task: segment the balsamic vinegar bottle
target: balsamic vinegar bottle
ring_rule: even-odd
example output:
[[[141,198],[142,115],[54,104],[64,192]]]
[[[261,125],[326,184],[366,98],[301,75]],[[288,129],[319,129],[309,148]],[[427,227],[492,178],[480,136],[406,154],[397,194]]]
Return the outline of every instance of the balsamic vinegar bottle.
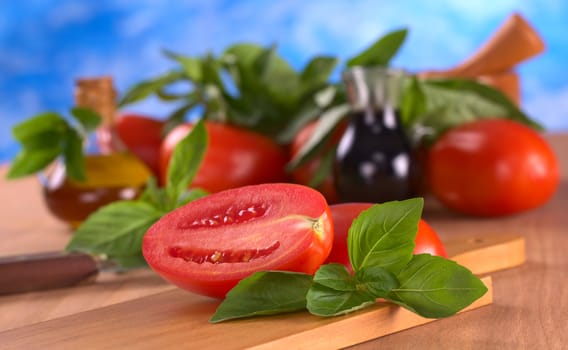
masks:
[[[353,67],[343,72],[343,78],[352,110],[347,127],[338,144],[335,166],[335,185],[340,202],[366,202],[381,203],[386,201],[407,199],[417,195],[419,183],[419,171],[417,162],[414,158],[413,149],[400,121],[398,102],[402,81],[405,76],[404,71],[380,67]]]

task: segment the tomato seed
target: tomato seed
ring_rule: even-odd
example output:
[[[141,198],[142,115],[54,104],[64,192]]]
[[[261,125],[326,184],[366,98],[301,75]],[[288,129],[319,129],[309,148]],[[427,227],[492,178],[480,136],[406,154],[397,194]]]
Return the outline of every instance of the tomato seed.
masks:
[[[230,263],[249,262],[253,260],[267,256],[271,254],[278,249],[280,245],[280,241],[276,241],[266,248],[254,249],[231,250],[223,251],[218,250],[198,249],[186,248],[178,246],[172,247],[169,250],[169,255],[175,258],[180,258],[186,261],[201,264],[206,262],[213,264]]]
[[[187,225],[186,223],[180,223],[178,226],[179,229],[183,229],[207,227],[214,227],[224,225],[237,224],[249,221],[263,216],[266,214],[268,207],[264,204],[251,204],[245,208],[238,210],[234,207],[230,207],[222,214],[215,214],[215,216],[196,219]]]

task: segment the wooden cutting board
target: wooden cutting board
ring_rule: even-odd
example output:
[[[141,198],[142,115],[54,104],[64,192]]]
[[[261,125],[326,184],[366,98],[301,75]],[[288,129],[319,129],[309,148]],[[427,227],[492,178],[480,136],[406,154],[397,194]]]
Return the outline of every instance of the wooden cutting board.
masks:
[[[66,349],[97,348],[121,349],[125,348],[152,349],[186,348],[191,349],[241,349],[245,348],[264,349],[331,349],[345,347],[436,320],[422,318],[402,308],[386,303],[378,303],[374,306],[348,315],[330,318],[320,318],[304,312],[239,320],[218,324],[209,324],[208,320],[214,312],[219,301],[175,289],[126,302],[7,331],[0,333],[1,349]],[[450,257],[479,275],[520,265],[525,261],[524,238],[513,234],[485,234],[468,237],[463,236],[445,242]],[[486,276],[482,278],[489,291],[464,311],[471,310],[492,303],[493,292],[491,276]]]

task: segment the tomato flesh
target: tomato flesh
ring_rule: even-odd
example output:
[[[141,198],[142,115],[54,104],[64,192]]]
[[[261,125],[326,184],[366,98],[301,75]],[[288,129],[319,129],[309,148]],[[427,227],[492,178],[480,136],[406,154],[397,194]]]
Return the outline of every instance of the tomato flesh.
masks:
[[[351,226],[353,220],[363,211],[371,207],[374,203],[343,203],[339,204],[329,205],[334,225],[334,237],[332,249],[325,263],[340,263],[344,265],[352,272],[352,269],[348,254],[347,240],[349,227]],[[425,220],[422,219],[419,221],[417,234],[415,240],[415,244],[414,254],[419,254],[426,253],[447,258],[447,254],[443,243],[437,234]]]
[[[219,192],[192,202],[167,214],[149,229],[144,237],[142,250],[147,263],[162,277],[180,287],[199,294],[221,298],[239,281],[257,271],[274,270],[285,270],[313,274],[328,256],[333,242],[333,227],[328,207],[324,197],[318,192],[305,186],[281,183],[247,186]]]
[[[283,148],[265,136],[240,128],[220,123],[206,122],[205,126],[209,137],[209,143],[204,158],[191,186],[202,188],[210,192],[215,192],[238,187],[257,184],[279,182],[285,182],[287,178],[285,167],[287,160],[287,155]],[[182,124],[172,130],[163,141],[160,151],[160,177],[163,182],[167,175],[167,170],[173,150],[179,141],[185,137],[192,128],[192,124]]]

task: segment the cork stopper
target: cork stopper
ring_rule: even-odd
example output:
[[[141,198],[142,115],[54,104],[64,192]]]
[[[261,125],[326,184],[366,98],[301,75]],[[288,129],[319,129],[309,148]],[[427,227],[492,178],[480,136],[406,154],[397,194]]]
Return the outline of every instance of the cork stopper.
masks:
[[[89,108],[97,112],[102,117],[102,126],[108,127],[114,125],[114,122],[116,110],[116,92],[113,85],[112,77],[108,76],[101,76],[103,77],[85,78],[81,78],[76,81],[75,98],[76,106],[80,107]]]

